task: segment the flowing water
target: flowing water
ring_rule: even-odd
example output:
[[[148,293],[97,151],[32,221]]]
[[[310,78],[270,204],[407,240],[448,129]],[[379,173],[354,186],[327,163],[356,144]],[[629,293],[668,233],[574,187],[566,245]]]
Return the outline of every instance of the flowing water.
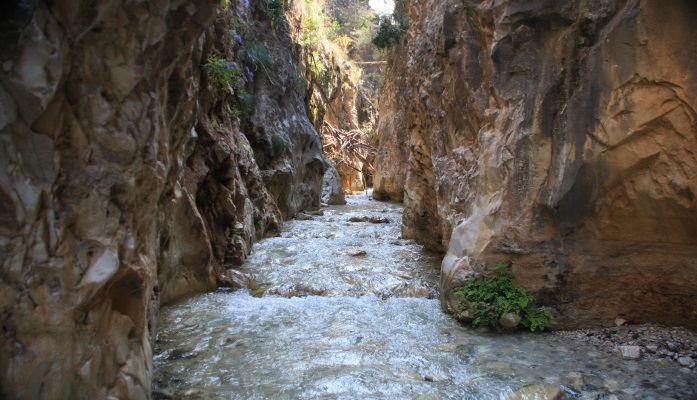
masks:
[[[442,313],[437,296],[440,256],[426,252],[418,244],[400,238],[401,210],[400,205],[375,202],[363,194],[348,197],[348,205],[324,208],[324,215],[309,221],[289,221],[280,237],[267,239],[255,245],[251,256],[240,270],[256,278],[257,285],[251,290],[219,290],[162,310],[154,360],[153,398],[172,399],[504,399],[519,388],[533,384],[548,384],[563,388],[565,398],[606,398],[605,394],[615,393],[619,399],[694,399],[697,387],[693,373],[648,361],[623,361],[582,344],[572,343],[550,334],[517,333],[505,335],[483,333],[461,325]],[[574,391],[567,374],[581,372],[584,385]],[[363,217],[390,223],[350,222],[351,218]]]

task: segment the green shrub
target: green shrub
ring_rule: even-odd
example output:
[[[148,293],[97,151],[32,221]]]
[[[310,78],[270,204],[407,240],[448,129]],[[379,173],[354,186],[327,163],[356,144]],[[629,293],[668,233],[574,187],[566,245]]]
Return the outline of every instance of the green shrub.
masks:
[[[461,311],[469,311],[474,318],[472,322],[472,326],[496,326],[501,316],[507,313],[513,313],[521,316],[521,324],[532,331],[543,330],[548,326],[553,316],[546,310],[532,308],[533,297],[527,294],[515,281],[512,273],[508,264],[497,264],[492,267],[492,273],[486,276],[473,277],[469,279],[461,286],[452,289],[454,293],[462,295],[466,301],[460,303]]]
[[[382,18],[376,36],[372,39],[372,43],[379,49],[383,50],[402,43],[404,34],[399,25],[395,23],[390,19],[386,18]]]
[[[296,91],[303,93],[304,92],[308,89],[309,85],[308,81],[303,77],[301,76],[297,76],[294,80],[293,84]]]
[[[221,89],[225,89],[229,87],[236,87],[242,81],[243,77],[242,71],[236,63],[232,61],[212,55],[209,55],[207,62],[204,66],[204,70],[207,74],[210,81]]]
[[[286,149],[287,145],[285,139],[281,136],[277,134],[274,134],[271,139],[272,145],[272,150],[275,157],[277,157],[284,153]]]
[[[268,14],[272,21],[273,26],[279,25],[285,22],[285,11],[289,10],[290,6],[286,0],[267,0],[267,10]]]
[[[252,67],[256,70],[261,69],[267,70],[271,64],[271,59],[268,51],[262,42],[251,40],[253,41],[245,41],[238,54],[241,60],[247,65]]]

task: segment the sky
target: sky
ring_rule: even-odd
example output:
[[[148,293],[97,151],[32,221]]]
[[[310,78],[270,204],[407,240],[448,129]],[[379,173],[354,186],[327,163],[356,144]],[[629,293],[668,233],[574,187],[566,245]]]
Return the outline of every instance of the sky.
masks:
[[[369,0],[369,6],[373,9],[378,13],[391,14],[394,8],[394,0]]]

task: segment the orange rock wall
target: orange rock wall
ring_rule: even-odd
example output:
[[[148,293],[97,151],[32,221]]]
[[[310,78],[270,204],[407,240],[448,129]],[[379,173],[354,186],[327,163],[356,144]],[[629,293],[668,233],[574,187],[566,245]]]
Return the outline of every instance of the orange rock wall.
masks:
[[[676,1],[669,7],[650,1],[455,1],[418,0],[412,3],[405,77],[393,76],[407,103],[392,112],[405,120],[408,165],[404,187],[404,233],[432,247],[448,248],[443,265],[443,303],[445,310],[454,310],[448,290],[486,265],[510,259],[518,282],[538,295],[539,302],[557,309],[556,328],[608,325],[618,316],[635,323],[648,321],[697,327],[697,104],[697,39],[692,33],[697,14],[697,5],[689,1]],[[386,129],[381,134],[395,135]]]

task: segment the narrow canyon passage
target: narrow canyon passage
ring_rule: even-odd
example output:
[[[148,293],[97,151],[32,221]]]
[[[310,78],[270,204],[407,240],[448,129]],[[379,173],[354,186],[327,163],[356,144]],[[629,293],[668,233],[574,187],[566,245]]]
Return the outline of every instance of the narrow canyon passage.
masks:
[[[697,0],[674,0],[669,6],[652,0],[51,0],[3,1],[0,30],[0,399],[419,398],[524,398],[534,391],[548,391],[542,398],[623,399],[697,399],[697,125]],[[507,326],[549,327],[545,334],[486,332],[468,327],[486,320],[496,329]],[[469,294],[486,297],[505,292],[495,310]],[[232,277],[252,283],[232,291]],[[468,284],[506,283],[470,291]]]
[[[665,366],[649,361],[625,361],[550,334],[519,333],[508,335],[479,332],[458,323],[440,310],[438,287],[440,255],[427,252],[413,241],[400,239],[402,205],[372,201],[364,194],[349,196],[347,205],[325,207],[323,216],[315,216],[313,220],[292,220],[285,224],[281,236],[260,241],[240,270],[257,280],[250,290],[222,289],[161,310],[159,332],[154,353],[153,399],[355,399],[359,398],[404,399],[499,399],[532,384],[540,390],[561,391],[568,388],[563,398],[595,398],[602,393],[616,393],[624,398],[659,399],[668,398],[685,399],[697,391],[697,384],[673,364]],[[583,378],[581,387],[571,379],[578,372]]]

